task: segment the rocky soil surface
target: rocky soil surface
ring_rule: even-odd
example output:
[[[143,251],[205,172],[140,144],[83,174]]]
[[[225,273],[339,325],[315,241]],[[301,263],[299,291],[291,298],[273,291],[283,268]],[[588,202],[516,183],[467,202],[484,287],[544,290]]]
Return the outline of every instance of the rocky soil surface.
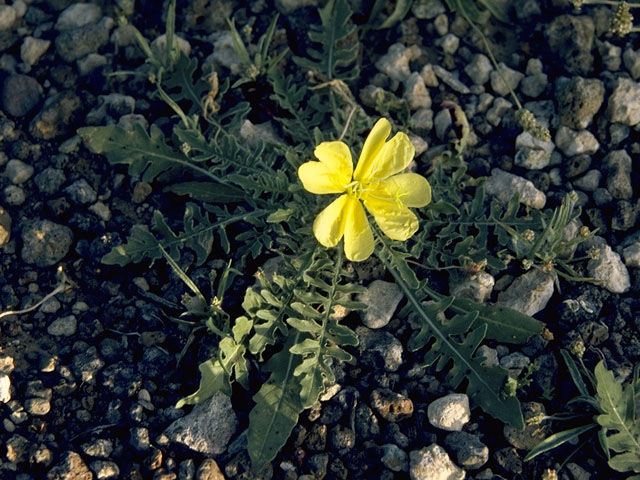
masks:
[[[247,393],[241,390],[230,399],[220,394],[189,411],[173,408],[177,400],[197,388],[197,365],[211,349],[212,340],[201,334],[185,349],[190,330],[168,320],[166,312],[177,312],[183,287],[164,264],[105,267],[99,259],[127,236],[132,224],[148,224],[153,210],[182,215],[161,191],[90,153],[75,132],[81,126],[115,124],[128,128],[171,115],[167,108],[144,93],[153,89],[144,75],[135,75],[144,61],[130,27],[116,21],[122,13],[151,40],[157,40],[165,30],[161,2],[150,0],[76,3],[69,0],[17,0],[0,6],[0,310],[0,322],[0,478],[24,480],[53,479],[361,479],[539,479],[543,470],[561,464],[577,447],[567,446],[524,463],[525,453],[558,426],[544,422],[517,432],[470,408],[467,396],[448,390],[434,372],[425,372],[405,346],[411,329],[393,316],[403,296],[374,263],[356,268],[369,292],[361,299],[371,306],[359,321],[358,363],[336,367],[338,381],[303,418],[272,467],[251,474],[242,434],[247,424]],[[555,339],[536,337],[520,348],[482,347],[486,361],[519,372],[536,362],[529,387],[522,392],[525,418],[562,411],[574,392],[557,349],[578,339],[602,351],[615,374],[626,379],[640,358],[640,229],[640,38],[636,32],[622,39],[607,34],[612,8],[586,6],[578,14],[563,0],[515,0],[513,25],[502,27],[492,20],[487,29],[507,81],[524,103],[552,131],[549,143],[536,140],[518,128],[508,90],[467,23],[449,12],[440,0],[416,0],[405,20],[364,46],[359,98],[368,107],[380,89],[407,101],[420,164],[426,165],[446,142],[453,118],[439,104],[454,99],[465,109],[476,138],[468,160],[471,174],[488,177],[487,192],[507,200],[518,190],[532,208],[555,207],[567,191],[577,191],[584,225],[599,232],[579,255],[594,247],[599,253],[582,271],[599,284],[561,282],[561,292],[549,276],[535,269],[516,279],[488,275],[452,281],[451,290],[502,303],[544,320]],[[276,41],[301,49],[309,22],[318,22],[313,0],[179,1],[177,29],[183,48],[224,75],[238,71],[239,59],[234,52],[225,15],[264,28],[277,8],[282,14]],[[595,440],[581,447],[560,472],[560,478],[574,480],[626,478],[611,471]],[[358,23],[364,20],[371,2],[351,1]],[[205,268],[192,274],[207,277]]]

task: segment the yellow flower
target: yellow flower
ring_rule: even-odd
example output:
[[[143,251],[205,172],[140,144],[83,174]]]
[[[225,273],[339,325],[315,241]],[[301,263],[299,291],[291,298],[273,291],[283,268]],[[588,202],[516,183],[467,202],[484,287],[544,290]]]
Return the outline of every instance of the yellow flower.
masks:
[[[314,194],[342,194],[322,211],[315,219],[313,230],[318,242],[326,247],[335,247],[344,235],[345,256],[352,261],[363,261],[374,252],[374,238],[362,204],[373,217],[383,233],[391,239],[405,241],[417,231],[419,225],[417,217],[408,207],[423,207],[431,201],[431,189],[427,179],[416,173],[398,173],[407,168],[416,151],[405,133],[397,133],[390,141],[385,141],[391,132],[391,126],[388,120],[381,118],[374,126],[365,142],[355,170],[348,145],[340,141],[324,142],[318,145],[314,152],[319,161],[309,161],[300,166],[298,174],[305,189]]]

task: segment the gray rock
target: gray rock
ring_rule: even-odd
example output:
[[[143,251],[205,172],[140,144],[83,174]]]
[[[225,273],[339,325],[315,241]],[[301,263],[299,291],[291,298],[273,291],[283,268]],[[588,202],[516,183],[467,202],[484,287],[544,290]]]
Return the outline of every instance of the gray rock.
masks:
[[[0,5],[0,31],[6,31],[11,29],[16,21],[18,17],[16,10],[13,6],[5,5]]]
[[[438,65],[432,65],[433,70],[436,75],[439,79],[453,90],[459,93],[464,94],[470,94],[470,89],[466,85],[450,72]]]
[[[121,361],[108,366],[103,370],[101,375],[102,379],[101,385],[113,392],[114,395],[119,396],[124,394],[128,397],[132,397],[140,388],[142,383],[142,378],[140,374],[136,373],[134,367]]]
[[[411,480],[464,480],[466,472],[453,463],[445,450],[435,443],[427,447],[417,450],[411,451],[409,455],[410,457],[409,475]]]
[[[383,454],[381,460],[384,465],[390,470],[396,472],[405,472],[409,470],[408,454],[394,444],[386,444],[382,446]]]
[[[593,134],[587,130],[576,131],[562,125],[558,130],[555,137],[555,143],[558,149],[561,150],[564,155],[569,157],[581,154],[594,154],[599,148],[599,143]]]
[[[589,276],[593,278],[596,283],[613,293],[623,293],[629,290],[630,286],[630,276],[625,266],[622,262],[619,254],[612,251],[611,247],[605,244],[600,244],[595,247],[598,251],[598,258],[589,260],[587,267]]]
[[[386,388],[380,388],[373,390],[370,399],[371,408],[384,419],[389,422],[395,423],[411,417],[414,409],[413,403],[410,398]]]
[[[416,18],[421,19],[432,19],[436,17],[441,14],[446,12],[446,8],[440,0],[418,0],[412,3],[412,11]]]
[[[606,114],[610,121],[621,123],[632,126],[640,123],[640,83],[624,77],[618,77],[612,94],[609,98],[607,106]]]
[[[20,160],[14,159],[8,161],[5,168],[4,175],[8,178],[11,183],[16,184],[21,184],[28,180],[32,176],[34,172],[34,168]]]
[[[546,197],[543,192],[535,188],[533,183],[523,178],[506,172],[500,169],[494,168],[486,182],[485,187],[488,194],[496,196],[501,201],[506,204],[508,203],[516,192],[519,193],[521,203],[536,209],[542,209],[546,202]]]
[[[21,463],[25,461],[30,443],[26,438],[18,434],[15,434],[6,440],[6,456],[9,461],[15,463]]]
[[[542,74],[543,72],[543,65],[541,60],[537,58],[531,58],[527,61],[527,65],[525,71],[526,75],[530,76]]]
[[[81,457],[78,453],[72,451],[68,451],[62,454],[60,462],[47,473],[47,479],[50,480],[62,479],[77,480],[93,480],[93,474],[84,463]]]
[[[571,462],[566,465],[567,470],[571,473],[572,480],[590,480],[593,478],[591,474],[582,467],[575,463]]]
[[[13,117],[20,118],[26,116],[33,111],[40,102],[42,98],[42,88],[36,79],[26,75],[12,74],[6,77],[2,84],[2,90],[0,94],[0,101],[3,111]]]
[[[548,84],[548,76],[543,73],[538,73],[540,74],[530,75],[522,79],[520,83],[520,89],[522,93],[532,98],[536,98],[542,94],[545,90]]]
[[[13,185],[8,185],[3,191],[5,202],[9,205],[14,206],[18,206],[23,204],[26,200],[26,194],[23,189],[17,186]]]
[[[240,72],[242,64],[242,60],[237,53],[234,47],[231,33],[228,31],[219,31],[209,36],[209,40],[213,45],[213,53],[206,59],[205,63],[214,63],[225,67],[229,69],[234,73]]]
[[[573,129],[580,130],[587,128],[591,123],[595,114],[598,112],[604,100],[605,89],[602,81],[598,79],[586,79],[576,76],[566,83],[560,86],[556,82],[556,97],[560,121],[562,125]]]
[[[149,432],[147,428],[143,427],[135,427],[130,430],[130,436],[129,443],[137,453],[142,454],[148,453],[151,449],[151,445],[149,437]]]
[[[493,290],[495,283],[494,277],[486,272],[482,271],[472,276],[466,276],[462,278],[452,279],[450,283],[451,294],[459,298],[465,298],[480,303],[484,303],[490,296]]]
[[[440,429],[450,431],[461,431],[465,424],[469,422],[470,416],[469,397],[465,394],[460,394],[454,393],[437,399],[428,405],[427,412],[429,423],[433,426]]]
[[[104,367],[105,363],[99,356],[95,346],[91,346],[85,351],[74,356],[72,360],[72,370],[75,376],[81,379],[81,382],[95,385],[98,372]]]
[[[307,6],[317,5],[318,0],[276,0],[276,6],[279,11],[285,14],[290,13],[300,8]]]
[[[78,71],[82,77],[88,75],[95,70],[107,64],[108,60],[106,56],[96,53],[90,53],[85,56],[77,60]]]
[[[520,352],[515,352],[504,356],[500,360],[500,365],[507,369],[522,369],[528,366],[532,362],[527,356]]]
[[[48,220],[33,220],[25,222],[21,235],[23,243],[21,254],[22,260],[29,264],[34,264],[39,267],[46,267],[54,265],[66,256],[73,242],[73,235],[71,229],[65,226],[54,223]]]
[[[108,439],[95,439],[81,445],[82,451],[87,455],[92,457],[101,458],[109,458],[114,449],[113,442]]]
[[[488,110],[486,115],[486,119],[491,125],[496,126],[500,124],[506,113],[508,111],[513,107],[512,103],[505,99],[501,97],[496,97],[492,103],[492,107]]]
[[[502,72],[502,76],[498,71],[492,71],[490,75],[491,87],[496,94],[503,96],[509,95],[510,89],[514,91],[517,89],[520,82],[524,77],[522,73],[512,69],[503,63],[498,64]]]
[[[478,436],[465,432],[452,432],[446,436],[444,442],[447,449],[453,453],[457,464],[466,469],[475,470],[487,463],[489,455],[489,448],[479,440]]]
[[[95,460],[89,464],[90,469],[95,473],[97,480],[115,480],[119,478],[120,471],[118,466],[115,462],[111,461],[101,460]]]
[[[614,45],[607,41],[602,42],[596,39],[596,43],[601,60],[607,70],[612,71],[619,71],[622,61],[621,56],[622,50],[619,46]]]
[[[375,64],[376,68],[387,75],[392,79],[402,82],[406,80],[411,74],[409,66],[409,62],[421,54],[418,48],[408,48],[398,42],[389,47],[388,52],[379,59]]]
[[[194,459],[186,459],[181,462],[178,466],[178,476],[179,480],[193,480],[196,471]],[[222,480],[222,478],[218,479],[214,478],[211,480]]]
[[[623,60],[625,67],[629,72],[634,80],[640,79],[640,50],[634,50],[629,47],[624,51],[623,56]]]
[[[81,3],[74,3],[61,12],[55,24],[55,28],[60,31],[75,29],[82,27],[89,24],[97,22],[102,16],[102,10],[98,5],[90,3]]]
[[[365,440],[374,439],[380,435],[380,424],[370,407],[363,403],[358,403],[355,413],[355,421],[354,423],[356,432],[358,436]]]
[[[40,192],[46,195],[51,195],[57,193],[60,188],[66,181],[66,177],[63,170],[51,167],[47,167],[34,177],[34,183]]]
[[[593,194],[593,198],[597,206],[602,206],[606,205],[611,202],[613,198],[609,191],[605,188],[597,188]]]
[[[414,72],[406,79],[403,97],[407,102],[410,108],[414,110],[422,108],[431,108],[431,98],[420,73]]]
[[[636,242],[628,246],[623,249],[623,253],[624,261],[627,267],[640,267],[640,242]]]
[[[544,407],[541,403],[533,402],[528,402],[522,404],[522,410],[525,423],[525,427],[522,431],[507,424],[503,428],[505,439],[517,449],[526,450],[530,450],[546,438],[550,428],[550,421],[529,421],[547,413]]]
[[[475,85],[484,85],[489,81],[490,75],[493,69],[492,65],[488,57],[483,54],[475,54],[470,63],[467,64],[464,68],[465,73],[466,73]]]
[[[103,17],[99,22],[87,24],[81,27],[61,32],[55,39],[56,50],[62,59],[67,62],[72,62],[81,58],[90,53],[94,53],[109,42],[109,34],[111,29],[114,25],[114,20],[108,17]]]
[[[97,200],[97,193],[87,182],[84,178],[81,178],[64,189],[64,192],[67,193],[72,202],[78,205],[82,205],[92,203]]]
[[[447,133],[452,124],[452,118],[450,110],[446,108],[441,110],[435,115],[434,122],[435,131],[436,135],[439,140],[444,140]]]
[[[217,393],[210,398],[195,406],[189,414],[173,422],[163,433],[173,442],[182,444],[194,451],[208,455],[217,455],[224,452],[229,441],[237,428],[238,420],[232,408],[230,398],[222,393]]]
[[[374,280],[367,288],[367,292],[358,295],[357,300],[367,305],[367,309],[361,314],[363,322],[366,326],[372,329],[378,329],[387,325],[390,321],[399,303],[402,299],[403,295],[398,286],[394,283],[387,282],[380,280]]]
[[[30,67],[36,64],[42,56],[49,48],[51,44],[51,41],[33,37],[28,35],[23,41],[20,50],[20,57],[23,62]]]
[[[174,35],[174,46],[177,46],[180,51],[185,54],[186,57],[190,56],[191,51],[191,47],[190,43],[186,40],[177,35]],[[162,34],[156,38],[151,42],[151,48],[157,52],[161,53],[166,50],[166,34]]]
[[[607,155],[603,160],[603,164],[607,173],[607,189],[614,198],[627,200],[632,198],[633,194],[633,187],[631,182],[632,160],[625,150],[614,150]]]
[[[545,37],[549,52],[561,61],[563,66],[571,74],[586,75],[590,73],[593,67],[594,58],[592,52],[595,35],[595,24],[590,16],[560,15],[555,17],[545,30]]]
[[[57,336],[70,336],[74,335],[77,331],[77,318],[73,315],[68,315],[70,316],[61,317],[55,320],[48,326],[47,331],[50,335]]]
[[[481,345],[477,350],[477,354],[478,358],[482,358],[482,364],[489,367],[498,366],[499,364],[497,350],[493,348],[489,347],[485,345]]]
[[[76,124],[80,119],[83,109],[83,101],[72,91],[63,91],[48,98],[43,108],[30,124],[29,131],[35,139],[50,140],[60,136],[67,135],[70,131],[76,127]]]
[[[553,279],[552,275],[537,269],[533,269],[520,276],[503,292],[498,296],[498,303],[503,306],[516,310],[527,315],[534,315],[544,309],[552,296],[554,291]]]
[[[589,192],[595,192],[596,189],[598,189],[602,175],[600,170],[593,169],[588,172],[583,176],[573,181],[573,185],[578,188],[584,191]]]
[[[402,364],[403,347],[401,342],[391,334],[384,331],[374,330],[364,327],[357,327],[356,331],[359,341],[359,348],[362,354],[376,354],[380,356],[384,363],[384,367],[386,371],[393,372],[397,371]]]
[[[11,234],[12,219],[8,212],[4,208],[0,207],[0,246],[4,245],[9,242]]]

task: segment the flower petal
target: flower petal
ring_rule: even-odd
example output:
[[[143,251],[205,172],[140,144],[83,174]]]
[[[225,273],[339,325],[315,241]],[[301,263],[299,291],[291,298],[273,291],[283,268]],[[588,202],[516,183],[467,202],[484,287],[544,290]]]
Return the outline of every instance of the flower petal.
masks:
[[[370,174],[377,157],[391,131],[391,125],[386,118],[380,118],[376,123],[367,137],[364,143],[353,178],[358,181],[364,181],[370,177]]]
[[[369,197],[364,202],[366,208],[374,217],[378,225],[386,236],[394,240],[404,241],[411,237],[419,228],[419,224],[418,219],[415,214],[406,207],[400,206],[393,200],[387,200]]]
[[[301,165],[298,170],[298,175],[305,189],[310,192],[316,194],[331,194],[344,192],[350,180],[350,177],[345,181],[343,176],[337,173],[330,167],[323,163],[315,161],[310,161]]]
[[[394,175],[379,183],[376,189],[372,194],[377,197],[382,196],[397,199],[406,207],[423,207],[430,203],[431,199],[431,188],[429,183],[426,178],[416,173],[403,173]]]
[[[349,197],[346,195],[342,195],[335,200],[319,213],[314,222],[313,228],[314,234],[319,243],[326,247],[332,247],[336,245],[343,236],[345,229],[345,222],[349,213],[347,208]]]
[[[353,170],[353,161],[349,148],[344,142],[338,141],[332,141],[330,142],[322,142],[314,149],[314,155],[324,164],[334,171],[336,175],[343,177],[346,183],[351,181]]]
[[[375,244],[371,228],[361,203],[357,199],[349,198],[348,212],[345,224],[344,233],[345,242],[344,246],[347,259],[358,262],[366,259],[373,253]]]
[[[386,142],[376,157],[372,162],[370,171],[367,180],[361,180],[365,183],[374,179],[382,180],[403,170],[409,165],[413,158],[415,153],[415,148],[405,133],[399,132],[390,140]]]

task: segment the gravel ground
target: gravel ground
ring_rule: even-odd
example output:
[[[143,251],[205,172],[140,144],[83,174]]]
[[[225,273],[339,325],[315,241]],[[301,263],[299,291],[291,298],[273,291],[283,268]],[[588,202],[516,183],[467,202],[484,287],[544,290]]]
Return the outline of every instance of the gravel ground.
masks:
[[[151,88],[143,76],[107,75],[114,72],[136,70],[143,62],[130,28],[115,21],[120,10],[151,40],[165,30],[158,1],[129,1],[77,3],[66,0],[18,0],[0,7],[0,304],[2,311],[26,309],[47,298],[32,312],[0,316],[1,478],[14,479],[316,479],[539,479],[543,470],[564,461],[576,447],[564,447],[523,464],[525,453],[553,430],[546,422],[517,432],[469,407],[467,396],[447,390],[436,374],[416,367],[417,358],[405,349],[411,328],[393,317],[402,296],[374,262],[356,269],[368,292],[361,300],[371,305],[356,329],[361,341],[356,365],[336,366],[337,384],[324,395],[320,404],[304,415],[276,462],[258,474],[249,473],[243,433],[249,419],[245,392],[216,396],[190,411],[173,408],[177,400],[197,387],[197,365],[214,345],[203,335],[182,355],[190,331],[166,320],[165,311],[176,311],[183,288],[163,263],[116,268],[102,265],[98,260],[126,237],[132,224],[148,224],[155,208],[178,218],[182,211],[161,192],[86,150],[75,130],[87,125],[150,123],[170,114],[164,106],[140,94]],[[518,309],[545,321],[555,340],[536,336],[521,348],[483,347],[484,357],[517,373],[534,362],[539,366],[522,396],[525,418],[562,411],[573,392],[557,350],[580,337],[586,345],[601,348],[612,371],[625,379],[640,358],[640,233],[637,220],[640,210],[640,40],[636,33],[622,39],[606,34],[612,9],[588,6],[576,14],[565,0],[516,0],[517,26],[486,28],[506,77],[525,105],[551,130],[552,142],[539,142],[520,132],[506,87],[466,23],[435,1],[418,1],[400,26],[381,32],[364,51],[359,97],[369,107],[377,88],[398,95],[409,104],[416,143],[426,150],[418,160],[427,163],[445,142],[453,120],[439,105],[444,100],[457,100],[467,113],[476,139],[469,153],[469,172],[488,177],[487,192],[500,197],[518,189],[534,208],[557,206],[566,192],[577,191],[583,225],[600,230],[585,248],[597,248],[600,257],[587,263],[582,273],[596,278],[599,285],[565,283],[560,292],[548,276],[535,270],[515,279],[508,276],[455,280],[450,286]],[[271,0],[244,1],[179,1],[177,30],[193,55],[226,73],[238,64],[223,17],[229,14],[267,24],[275,8]],[[302,49],[309,23],[318,18],[312,1],[281,0],[278,40]],[[572,457],[559,478],[578,480],[626,477],[610,471],[597,445],[586,445]],[[371,2],[353,1],[357,22]]]

